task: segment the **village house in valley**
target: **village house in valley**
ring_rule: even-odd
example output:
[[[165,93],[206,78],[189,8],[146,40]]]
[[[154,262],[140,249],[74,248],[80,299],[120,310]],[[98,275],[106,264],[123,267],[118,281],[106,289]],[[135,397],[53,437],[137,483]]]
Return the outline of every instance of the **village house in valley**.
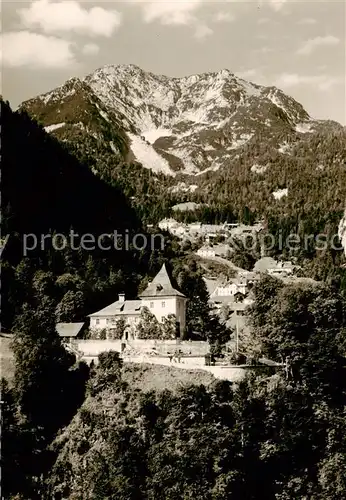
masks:
[[[126,326],[124,336],[124,340],[130,340],[129,335],[135,338],[135,330],[140,321],[143,308],[147,308],[157,319],[160,322],[172,315],[176,316],[177,330],[182,338],[186,325],[186,306],[187,298],[180,292],[174,288],[165,265],[164,264],[159,272],[140,296],[138,300],[126,300],[124,293],[119,295],[118,300],[101,310],[89,315],[90,319],[90,328],[94,330],[101,330],[105,329],[111,333],[120,319],[124,319]]]

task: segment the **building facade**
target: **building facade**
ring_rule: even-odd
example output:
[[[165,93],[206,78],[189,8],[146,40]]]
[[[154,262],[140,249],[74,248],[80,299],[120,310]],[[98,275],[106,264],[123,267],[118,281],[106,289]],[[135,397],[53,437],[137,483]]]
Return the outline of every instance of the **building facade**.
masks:
[[[212,258],[216,256],[216,254],[215,250],[211,247],[202,247],[196,252],[198,256],[206,258]]]
[[[164,318],[174,314],[177,322],[177,328],[181,337],[185,331],[186,325],[186,306],[187,300],[186,296],[173,287],[165,265],[163,265],[160,271],[156,276],[151,283],[149,283],[146,289],[140,296],[143,307],[147,307],[150,311],[157,318],[159,322],[162,322]]]
[[[90,321],[90,328],[94,330],[101,330],[106,329],[110,336],[118,321],[121,319],[125,320],[125,329],[124,340],[128,340],[130,334],[131,338],[135,338],[136,327],[141,320],[141,314],[145,306],[156,317],[159,322],[163,322],[164,318],[173,315],[176,317],[177,325],[177,329],[182,337],[186,327],[186,308],[187,298],[180,292],[173,287],[165,265],[163,265],[160,271],[140,296],[138,300],[126,300],[125,294],[120,294],[118,300],[101,310],[89,315]]]

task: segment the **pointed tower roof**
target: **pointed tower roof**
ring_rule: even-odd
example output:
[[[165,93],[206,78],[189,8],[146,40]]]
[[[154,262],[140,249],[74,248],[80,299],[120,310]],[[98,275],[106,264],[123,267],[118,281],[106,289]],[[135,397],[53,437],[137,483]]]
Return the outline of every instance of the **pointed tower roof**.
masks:
[[[177,296],[181,297],[186,298],[185,295],[173,288],[166,266],[163,264],[162,268],[145,290],[140,296],[140,298],[153,297],[164,297]]]

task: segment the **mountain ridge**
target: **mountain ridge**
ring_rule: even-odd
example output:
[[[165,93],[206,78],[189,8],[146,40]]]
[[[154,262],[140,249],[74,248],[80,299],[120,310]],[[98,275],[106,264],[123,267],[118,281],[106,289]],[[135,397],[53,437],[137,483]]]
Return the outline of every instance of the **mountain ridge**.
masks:
[[[78,95],[83,93],[97,109],[101,116],[126,134],[129,156],[154,172],[174,177],[178,172],[188,175],[201,175],[207,170],[216,171],[226,166],[241,148],[259,133],[268,137],[280,148],[276,135],[285,133],[296,137],[300,135],[327,125],[337,128],[342,126],[335,122],[316,120],[310,117],[301,104],[276,87],[264,87],[238,77],[229,70],[223,69],[218,72],[210,72],[178,78],[147,72],[135,65],[108,65],[96,70],[83,78],[72,78],[56,89],[23,103],[21,107],[27,110],[46,125],[50,126],[52,119],[47,112],[54,102],[64,106],[72,98],[76,111]],[[53,118],[64,115],[59,108]],[[74,111],[74,126],[80,126]],[[129,160],[126,153],[123,160]]]
[[[346,148],[346,129],[333,120],[317,120],[310,117],[301,104],[274,87],[262,87],[238,78],[228,70],[181,78],[158,76],[148,73],[133,65],[109,66],[99,69],[82,79],[72,78],[56,89],[23,103],[20,109],[27,112],[96,174],[107,182],[117,186],[126,194],[142,219],[150,223],[168,214],[171,206],[188,201],[207,204],[212,208],[213,218],[217,213],[237,217],[246,206],[257,218],[271,214],[297,218],[301,212],[310,213],[313,219],[317,213],[334,212],[343,213],[346,195],[346,167],[343,152]]]

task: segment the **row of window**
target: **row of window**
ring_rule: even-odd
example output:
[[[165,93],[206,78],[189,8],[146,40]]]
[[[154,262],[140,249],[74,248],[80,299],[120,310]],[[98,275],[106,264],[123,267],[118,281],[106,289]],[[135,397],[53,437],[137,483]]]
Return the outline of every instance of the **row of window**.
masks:
[[[114,324],[116,320],[112,319],[107,319],[107,324],[111,324],[110,323]],[[163,301],[161,303],[161,308],[165,308],[166,307],[166,303],[167,302]],[[154,308],[155,303],[154,302],[150,302],[150,308]],[[100,320],[97,318],[95,322],[96,325],[98,325],[100,324]],[[179,307],[179,302],[178,305]]]
[[[106,320],[106,324],[108,325],[110,324],[115,325],[117,321],[117,319],[113,318],[107,318]],[[100,324],[100,320],[98,317],[95,321],[95,324],[98,325]],[[138,322],[140,318],[136,317],[134,318],[134,322]]]
[[[161,302],[161,307],[164,308],[165,308],[166,304],[166,302],[164,301]],[[154,302],[150,302],[150,308],[154,308]]]

